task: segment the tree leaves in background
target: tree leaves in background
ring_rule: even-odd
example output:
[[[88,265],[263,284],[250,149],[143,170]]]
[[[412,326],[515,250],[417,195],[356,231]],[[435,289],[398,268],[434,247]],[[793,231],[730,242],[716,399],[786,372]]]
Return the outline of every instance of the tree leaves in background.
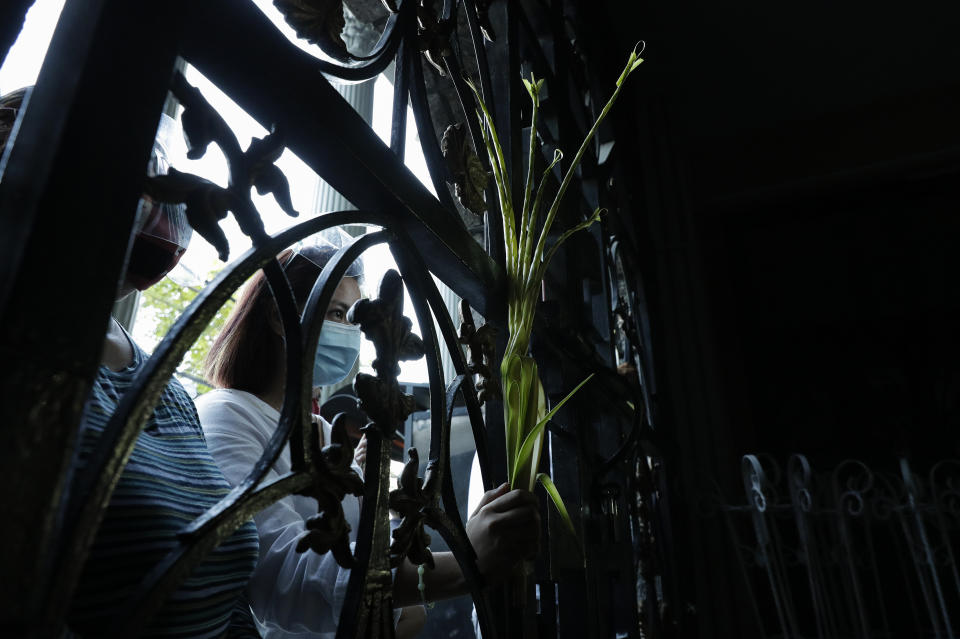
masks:
[[[138,316],[147,310],[155,323],[154,332],[157,343],[164,337],[174,323],[202,289],[193,287],[182,286],[166,276],[160,282],[143,292]],[[196,383],[197,395],[207,392],[211,387],[204,381],[203,366],[204,361],[214,340],[221,330],[234,305],[234,300],[230,299],[220,309],[194,344],[187,352],[176,372]],[[208,274],[208,282],[216,274],[215,270]]]

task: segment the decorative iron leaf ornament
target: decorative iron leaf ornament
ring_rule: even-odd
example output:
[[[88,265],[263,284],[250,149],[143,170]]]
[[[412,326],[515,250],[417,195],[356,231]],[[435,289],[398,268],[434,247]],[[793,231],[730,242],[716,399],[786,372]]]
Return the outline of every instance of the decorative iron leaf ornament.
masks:
[[[392,567],[402,560],[404,552],[409,552],[412,559],[428,562],[432,558],[426,545],[429,540],[422,528],[420,513],[426,503],[422,494],[425,486],[417,477],[417,457],[414,453],[402,474],[398,491],[390,492],[389,462],[391,442],[398,426],[414,409],[413,398],[401,392],[397,379],[400,361],[423,357],[425,350],[422,340],[411,332],[412,321],[402,315],[404,296],[403,280],[396,271],[390,270],[383,276],[376,300],[359,300],[347,313],[348,321],[358,324],[364,335],[374,343],[377,354],[373,364],[377,377],[361,374],[355,379],[354,388],[363,410],[374,421],[364,429],[368,438],[368,454],[365,471],[365,495],[361,520],[363,526],[373,525],[368,537],[358,542],[358,556],[367,558],[366,570],[353,570],[347,588],[345,610],[340,619],[339,634],[345,637],[393,637]],[[392,544],[388,511],[394,504],[406,513],[398,541]]]
[[[363,495],[363,481],[353,468],[353,448],[345,430],[343,415],[335,417],[332,425],[331,442],[319,450],[318,426],[312,433],[311,444],[314,448],[313,462],[317,467],[317,480],[304,494],[316,499],[318,503],[318,514],[307,519],[306,526],[307,530],[298,541],[296,551],[302,553],[309,549],[319,554],[331,552],[338,563],[345,568],[353,568],[354,560],[349,544],[349,535],[351,528],[345,517],[341,502],[346,494]]]
[[[145,182],[144,192],[156,201],[167,203],[185,203],[188,224],[216,249],[221,260],[226,261],[229,255],[229,245],[225,235],[217,223],[226,217],[228,211],[241,209],[242,204],[235,194],[203,178],[171,168],[168,174],[154,177],[148,177]]]
[[[298,37],[318,46],[327,54],[341,61],[351,60],[351,56],[341,34],[345,26],[345,18],[342,0],[274,0],[273,4],[284,16],[285,20],[295,31]]]
[[[401,515],[401,523],[392,533],[393,541],[390,548],[390,559],[392,568],[398,566],[406,556],[415,564],[426,564],[429,568],[434,568],[434,560],[429,545],[432,537],[424,530],[425,510],[429,508],[436,499],[436,495],[424,491],[424,480],[418,477],[419,457],[416,448],[410,448],[409,458],[398,480],[398,488],[390,492],[389,500],[390,508]]]
[[[260,194],[271,193],[284,211],[294,217],[298,215],[292,204],[288,182],[274,163],[284,150],[283,136],[275,130],[263,138],[253,140],[246,151],[242,150],[233,132],[197,89],[188,83],[182,73],[176,72],[173,77],[171,89],[184,108],[181,120],[190,160],[202,158],[211,143],[216,143],[222,150],[230,168],[230,187],[223,188],[197,176],[170,169],[169,174],[146,179],[145,192],[158,201],[175,204],[184,202],[189,224],[216,249],[221,260],[226,261],[229,256],[229,244],[217,223],[232,211],[240,228],[255,244],[267,238],[263,223],[250,197],[250,187],[255,187]]]
[[[292,217],[297,217],[298,213],[293,207],[288,180],[282,172],[274,163],[282,154],[285,148],[283,135],[274,127],[270,134],[263,138],[253,138],[245,154],[249,164],[252,184],[260,195],[272,194],[282,210]]]
[[[359,373],[353,385],[362,408],[377,425],[387,438],[392,438],[396,427],[416,408],[412,396],[402,393],[395,379],[400,372],[399,361],[420,359],[426,353],[421,338],[411,332],[412,321],[403,315],[403,286],[401,277],[395,270],[388,270],[381,282],[376,300],[361,300],[355,303],[348,312],[348,321],[359,324],[366,337],[373,342],[376,348],[377,356],[372,365],[377,372],[377,377]]]
[[[418,35],[419,47],[427,60],[441,76],[446,76],[443,58],[452,54],[450,39],[453,29],[453,24],[451,20],[441,20],[435,9],[433,0],[421,0],[417,10]]]
[[[496,40],[496,35],[489,18],[489,8],[494,0],[476,0],[475,5],[479,24],[482,34],[488,41],[493,42]]]
[[[455,195],[463,206],[477,216],[482,216],[486,208],[484,195],[490,176],[474,150],[463,122],[448,125],[441,138],[441,150],[452,175]]]
[[[480,375],[480,380],[476,386],[478,393],[478,401],[482,404],[489,399],[498,399],[502,398],[499,376],[494,373],[493,365],[495,349],[496,328],[489,324],[485,324],[478,329],[475,325],[469,305],[465,299],[460,301],[460,325],[458,341],[468,348],[468,373],[475,375]]]
[[[187,157],[192,160],[200,159],[205,153],[210,143],[214,142],[216,129],[219,123],[219,116],[206,101],[195,87],[186,85],[186,89],[194,99],[184,102],[184,110],[181,116],[181,122],[184,138],[188,148]]]

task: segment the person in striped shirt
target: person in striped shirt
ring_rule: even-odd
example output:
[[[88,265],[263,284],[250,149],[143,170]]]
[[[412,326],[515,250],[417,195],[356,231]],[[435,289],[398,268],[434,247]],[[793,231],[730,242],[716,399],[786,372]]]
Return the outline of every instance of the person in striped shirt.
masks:
[[[178,546],[177,534],[181,529],[228,493],[230,487],[208,451],[192,399],[175,379],[167,383],[134,447],[110,500],[77,585],[66,620],[69,634],[86,637],[113,636],[135,602],[128,599],[149,572]],[[141,636],[206,638],[258,636],[242,593],[260,553],[255,525],[249,520],[201,561],[146,624]],[[124,394],[132,387],[148,357],[112,317],[103,346],[101,363],[85,406],[79,434],[75,469],[82,471]],[[138,205],[134,240],[118,299],[156,283],[173,267],[185,249],[191,233],[182,205],[161,204],[144,195]],[[176,124],[164,115],[147,173],[165,173]],[[26,93],[25,89],[0,99],[0,150],[1,154]]]

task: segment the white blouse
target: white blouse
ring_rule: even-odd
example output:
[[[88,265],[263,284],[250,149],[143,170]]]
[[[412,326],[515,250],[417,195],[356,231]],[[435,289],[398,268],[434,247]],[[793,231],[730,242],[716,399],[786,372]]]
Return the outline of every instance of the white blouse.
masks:
[[[339,567],[331,553],[296,552],[296,543],[306,530],[306,519],[317,513],[317,503],[313,498],[291,495],[264,509],[254,517],[259,532],[260,546],[259,561],[247,588],[251,608],[262,635],[267,639],[292,638],[334,638],[351,571]],[[247,475],[261,455],[279,422],[280,415],[277,410],[250,393],[231,389],[217,389],[201,396],[195,401],[210,452],[229,482],[235,486]],[[356,497],[347,494],[343,502],[344,513],[351,528],[350,541],[353,546],[359,519],[359,503]],[[285,447],[274,466],[264,478],[264,483],[291,471],[289,447]],[[330,442],[331,425],[322,420],[324,441]],[[354,469],[363,476],[361,469],[354,462]]]

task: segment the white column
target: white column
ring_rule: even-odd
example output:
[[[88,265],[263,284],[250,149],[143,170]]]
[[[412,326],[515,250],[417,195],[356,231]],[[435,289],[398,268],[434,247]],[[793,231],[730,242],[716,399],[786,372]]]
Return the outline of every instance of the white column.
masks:
[[[455,329],[459,331],[459,310],[460,298],[453,291],[437,278],[434,278],[447,310],[453,322]],[[450,354],[445,348],[441,348],[441,362],[443,370],[444,379],[448,383],[453,380],[456,374]]]
[[[372,124],[374,89],[375,78],[361,83],[348,84],[331,77],[330,80],[333,86],[368,124]],[[346,23],[342,35],[348,49],[355,54],[367,54],[377,44],[380,33],[370,25],[359,21],[344,6],[344,11]],[[313,213],[331,212],[356,208],[346,198],[321,179],[319,179],[314,197]]]

